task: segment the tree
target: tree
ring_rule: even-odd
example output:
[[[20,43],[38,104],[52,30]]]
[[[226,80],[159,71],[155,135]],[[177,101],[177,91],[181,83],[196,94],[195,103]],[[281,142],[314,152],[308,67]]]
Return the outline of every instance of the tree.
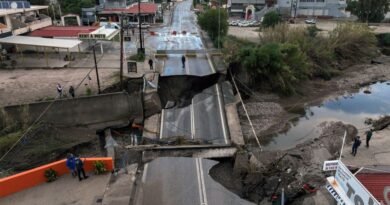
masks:
[[[209,9],[203,13],[198,16],[198,23],[203,30],[205,30],[213,41],[215,46],[222,45],[223,39],[227,34],[228,30],[228,23],[227,21],[228,17],[225,9]]]
[[[95,1],[93,0],[62,0],[60,1],[59,1],[61,5],[62,11],[65,14],[70,14],[68,13],[77,14],[81,14],[81,8],[89,8],[94,6],[95,5]]]
[[[47,5],[48,3],[48,1],[44,0],[30,0],[30,4],[33,5]]]
[[[362,0],[356,1],[348,0],[348,5],[347,10],[351,11],[352,14],[356,15],[359,19],[360,21],[365,22],[380,22],[384,19],[385,15],[389,10],[389,8],[390,0]]]
[[[273,11],[272,11],[264,15],[263,22],[262,21],[262,26],[266,28],[269,27],[273,27],[279,23],[281,22],[281,18],[279,14],[277,12]]]
[[[240,51],[239,58],[241,64],[251,75],[253,81],[259,80],[259,82],[268,84],[272,88],[284,94],[289,95],[295,92],[294,86],[301,80],[307,79],[309,73],[306,55],[301,51],[297,45],[285,43],[284,44],[278,43],[268,43],[258,47],[245,48]]]

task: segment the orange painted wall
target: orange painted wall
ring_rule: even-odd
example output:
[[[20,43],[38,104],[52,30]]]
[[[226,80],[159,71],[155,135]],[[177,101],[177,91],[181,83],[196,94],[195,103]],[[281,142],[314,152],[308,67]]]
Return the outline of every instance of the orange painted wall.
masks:
[[[23,190],[46,182],[46,179],[44,175],[45,170],[51,168],[57,172],[59,177],[60,176],[70,172],[66,166],[66,159],[58,161],[52,163],[35,168],[24,172],[20,173],[4,178],[0,178],[0,198]],[[93,162],[98,161],[103,161],[105,164],[108,171],[113,171],[114,167],[113,161],[111,157],[107,157],[105,158],[81,158],[84,162],[84,168],[86,172],[93,171]]]

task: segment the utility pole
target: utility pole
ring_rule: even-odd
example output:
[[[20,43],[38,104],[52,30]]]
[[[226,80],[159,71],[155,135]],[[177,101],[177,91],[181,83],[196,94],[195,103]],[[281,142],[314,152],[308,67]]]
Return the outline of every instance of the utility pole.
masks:
[[[139,34],[140,44],[140,48],[139,52],[140,52],[144,54],[143,43],[142,35],[141,22],[141,4],[140,0],[138,0],[138,13],[139,29]]]
[[[124,57],[123,52],[124,48],[123,50],[124,45],[122,44],[124,44],[123,39],[124,32],[123,17],[124,16],[122,12],[120,18],[121,25],[120,28],[120,88],[123,89],[123,65],[124,59],[123,59]]]
[[[98,94],[102,93],[101,92],[100,87],[100,83],[98,71],[96,56],[95,47],[97,45],[96,43],[93,47],[93,52],[95,67],[97,79],[98,89]]]
[[[220,49],[220,22],[221,24],[220,20],[220,16],[221,4],[221,0],[219,0],[218,16],[218,49]]]

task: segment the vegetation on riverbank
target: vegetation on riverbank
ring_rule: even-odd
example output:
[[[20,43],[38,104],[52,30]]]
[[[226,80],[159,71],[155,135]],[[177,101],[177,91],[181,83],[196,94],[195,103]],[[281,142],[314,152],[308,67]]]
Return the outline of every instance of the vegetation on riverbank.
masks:
[[[319,78],[328,80],[337,74],[346,67],[366,61],[377,55],[377,40],[375,36],[366,25],[349,23],[344,23],[338,25],[335,29],[326,35],[318,33],[317,29],[311,27],[307,28],[292,28],[287,24],[279,24],[275,26],[264,29],[260,36],[258,44],[251,44],[229,40],[225,41],[225,58],[228,63],[241,67],[240,71],[248,73],[250,77],[245,81],[250,85],[259,85],[280,93],[286,95],[291,95],[296,92],[296,88],[303,80]]]
[[[202,30],[206,31],[213,42],[215,47],[219,47],[223,45],[222,44],[228,32],[228,23],[227,21],[228,17],[227,13],[225,9],[219,8],[221,9],[209,9],[207,10],[203,13],[199,14],[198,19],[198,23]]]

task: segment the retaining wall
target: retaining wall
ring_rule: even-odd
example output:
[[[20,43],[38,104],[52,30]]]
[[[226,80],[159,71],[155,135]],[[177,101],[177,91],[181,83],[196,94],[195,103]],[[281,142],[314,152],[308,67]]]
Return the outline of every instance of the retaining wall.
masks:
[[[45,171],[51,168],[56,171],[59,177],[70,172],[66,166],[66,159],[58,161],[45,165],[23,172],[4,178],[0,178],[0,198],[23,190],[46,182],[46,179],[44,175]],[[86,172],[94,171],[93,164],[96,161],[101,161],[105,164],[108,171],[112,171],[114,168],[113,160],[109,157],[102,158],[81,158],[84,162],[84,168]]]
[[[142,99],[140,95],[130,95],[124,92],[116,93],[104,94],[95,96],[81,97],[73,99],[70,98],[57,100],[54,102],[51,101],[4,107],[4,112],[0,117],[6,118],[5,122],[24,122],[30,124],[41,115],[41,113],[48,109],[46,113],[42,116],[41,121],[52,123],[58,125],[68,126],[87,125],[117,121],[128,121],[128,120],[143,116],[143,112]]]

